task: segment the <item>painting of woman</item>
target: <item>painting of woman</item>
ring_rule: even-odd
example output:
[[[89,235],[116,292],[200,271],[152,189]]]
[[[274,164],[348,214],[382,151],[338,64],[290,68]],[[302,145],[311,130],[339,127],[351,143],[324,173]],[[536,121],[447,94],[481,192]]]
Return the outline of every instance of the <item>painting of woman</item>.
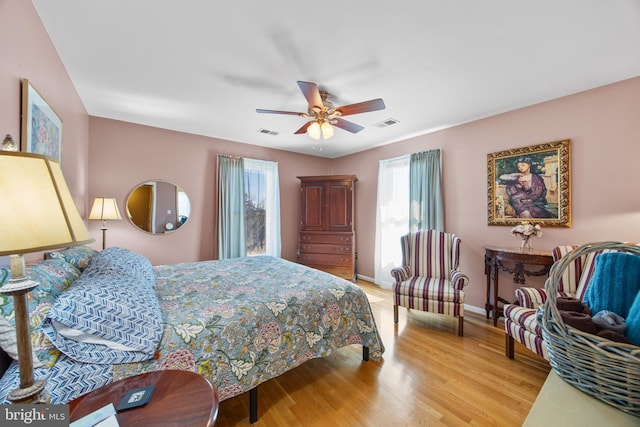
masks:
[[[543,179],[537,174],[531,171],[532,160],[528,157],[521,157],[515,160],[515,165],[518,172],[503,174],[499,176],[499,182],[505,185],[505,190],[508,197],[508,202],[515,212],[518,218],[551,218],[555,216],[546,209],[547,201],[546,197],[547,193],[547,189]]]

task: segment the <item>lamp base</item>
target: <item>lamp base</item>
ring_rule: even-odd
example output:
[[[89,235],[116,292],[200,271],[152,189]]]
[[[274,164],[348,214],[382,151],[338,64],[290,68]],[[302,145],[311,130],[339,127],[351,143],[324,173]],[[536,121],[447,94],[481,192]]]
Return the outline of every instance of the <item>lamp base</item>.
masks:
[[[48,403],[51,398],[45,390],[46,380],[38,380],[34,381],[32,351],[30,340],[29,324],[27,302],[27,293],[38,286],[38,282],[31,280],[25,273],[25,262],[22,254],[17,255],[10,255],[11,272],[12,278],[0,288],[0,293],[12,296],[14,304],[17,351],[19,358],[20,387],[10,392],[7,398],[10,402],[18,404],[41,403]]]
[[[35,380],[31,386],[25,387],[21,387],[10,392],[6,399],[15,404],[43,404],[50,403],[50,396],[48,392],[44,391],[46,384],[46,380]]]

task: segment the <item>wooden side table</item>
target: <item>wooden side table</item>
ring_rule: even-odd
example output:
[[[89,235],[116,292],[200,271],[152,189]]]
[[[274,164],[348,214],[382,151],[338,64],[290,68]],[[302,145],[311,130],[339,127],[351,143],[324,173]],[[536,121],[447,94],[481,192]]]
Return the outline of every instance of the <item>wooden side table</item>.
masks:
[[[525,276],[537,276],[548,275],[550,269],[554,262],[551,251],[528,250],[524,250],[520,248],[504,248],[485,246],[486,299],[485,307],[487,319],[492,315],[494,326],[497,326],[498,319],[502,313],[502,309],[497,305],[501,303],[505,304],[510,302],[499,296],[499,283],[498,276],[499,270],[506,272],[512,273],[514,282],[523,285],[525,282]],[[533,265],[542,266],[542,269],[532,271],[525,269],[524,265]],[[506,266],[503,262],[514,263],[513,267]]]
[[[155,427],[160,426],[167,427],[174,426],[178,427],[193,426],[213,426],[216,420],[219,406],[217,391],[208,380],[196,373],[190,371],[176,370],[162,370],[143,374],[119,380],[77,398],[70,402],[70,422],[74,421],[110,403],[117,407],[122,399],[129,390],[136,388],[154,385],[155,389],[150,401],[144,406],[117,412],[118,423],[121,427],[132,426],[140,427],[144,426]]]

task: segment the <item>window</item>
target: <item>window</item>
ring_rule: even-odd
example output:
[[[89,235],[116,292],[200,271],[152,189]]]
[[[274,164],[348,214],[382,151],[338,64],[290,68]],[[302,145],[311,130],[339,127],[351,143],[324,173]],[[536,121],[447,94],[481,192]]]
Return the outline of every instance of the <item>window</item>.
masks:
[[[280,214],[278,164],[274,162],[264,161],[244,158],[244,194],[246,251],[247,255],[267,254],[279,257],[281,252],[280,235]]]
[[[375,248],[375,283],[387,288],[392,286],[391,268],[402,265],[402,252],[399,238],[410,231],[433,229],[444,231],[444,219],[441,180],[441,149],[436,149],[380,161],[379,166]]]
[[[379,166],[375,245],[375,283],[385,288],[391,288],[393,282],[390,272],[392,268],[401,265],[402,257],[400,242],[400,237],[409,231],[409,205],[410,173],[409,169],[410,155],[380,161]]]

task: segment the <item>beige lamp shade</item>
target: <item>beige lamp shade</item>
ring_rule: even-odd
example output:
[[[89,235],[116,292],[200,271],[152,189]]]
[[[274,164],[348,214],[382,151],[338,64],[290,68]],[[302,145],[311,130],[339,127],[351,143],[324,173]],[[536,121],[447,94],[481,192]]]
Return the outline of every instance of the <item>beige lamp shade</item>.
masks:
[[[49,402],[49,396],[45,389],[46,380],[42,379],[34,380],[32,352],[29,331],[29,317],[26,294],[39,284],[25,275],[24,253],[35,252],[89,243],[94,241],[76,207],[59,165],[56,161],[46,156],[17,152],[0,151],[0,255],[9,255],[11,271],[11,279],[0,288],[0,293],[12,296],[14,304],[17,346],[19,358],[20,387],[10,392],[6,398],[11,402],[24,404]]]
[[[90,243],[94,241],[77,209],[58,163],[49,157],[29,153],[0,151],[0,246],[0,255],[21,254]]]
[[[117,202],[115,198],[97,197],[94,200],[88,219],[93,220],[121,220],[122,218],[118,209]]]

